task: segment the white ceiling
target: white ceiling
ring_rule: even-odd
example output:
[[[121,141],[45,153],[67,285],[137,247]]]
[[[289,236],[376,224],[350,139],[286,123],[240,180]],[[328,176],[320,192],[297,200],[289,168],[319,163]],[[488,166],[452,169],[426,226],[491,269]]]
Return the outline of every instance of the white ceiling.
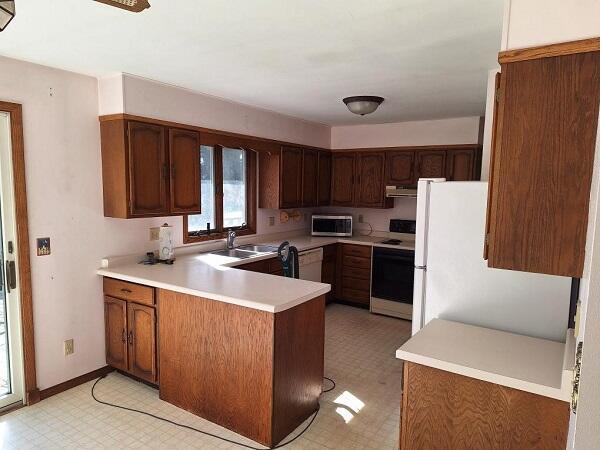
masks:
[[[495,67],[500,42],[503,0],[150,0],[152,8],[140,14],[133,14],[89,0],[16,0],[17,17],[0,36],[0,54],[99,77],[118,72],[124,72],[180,86],[235,101],[326,124],[380,123],[477,115],[484,114],[487,70]],[[387,98],[380,110],[369,116],[361,117],[350,114],[340,100],[349,95],[378,95]]]

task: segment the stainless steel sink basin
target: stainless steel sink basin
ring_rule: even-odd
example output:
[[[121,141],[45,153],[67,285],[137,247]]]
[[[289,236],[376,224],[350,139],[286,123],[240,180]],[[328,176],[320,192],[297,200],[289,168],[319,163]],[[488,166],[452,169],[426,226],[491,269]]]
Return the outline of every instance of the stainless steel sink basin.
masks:
[[[247,245],[243,245],[237,248],[240,250],[256,252],[259,253],[270,253],[275,252],[279,249],[277,247],[269,245],[253,245],[249,244]]]
[[[237,249],[228,249],[224,250],[211,252],[211,254],[222,256],[237,258],[243,259],[250,258],[259,254],[259,252]]]

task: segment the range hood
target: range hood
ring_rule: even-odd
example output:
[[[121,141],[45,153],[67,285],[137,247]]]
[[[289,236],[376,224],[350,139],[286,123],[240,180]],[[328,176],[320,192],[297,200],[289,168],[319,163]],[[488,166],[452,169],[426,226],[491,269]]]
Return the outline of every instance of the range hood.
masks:
[[[386,197],[390,197],[394,198],[397,197],[406,197],[417,198],[417,188],[409,188],[393,186],[386,186]]]

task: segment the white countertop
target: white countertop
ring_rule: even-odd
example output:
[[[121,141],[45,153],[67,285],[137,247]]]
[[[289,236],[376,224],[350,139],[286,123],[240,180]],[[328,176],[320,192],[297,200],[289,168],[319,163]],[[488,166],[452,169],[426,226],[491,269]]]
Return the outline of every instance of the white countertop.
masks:
[[[235,266],[274,257],[277,253],[266,253],[255,257],[242,259],[220,256],[209,253],[203,253],[191,247],[185,249],[172,265],[159,264],[150,266],[138,263],[143,257],[120,257],[103,260],[103,267],[97,270],[98,275],[183,293],[274,313],[289,309],[330,291],[332,286],[327,284],[289,278],[235,269]],[[258,238],[256,243],[278,246],[283,240],[287,240],[300,251],[340,242],[371,246],[376,245],[395,248],[414,249],[414,242],[408,242],[398,246],[391,246],[378,243],[384,237],[360,236],[347,238],[327,237],[316,237],[300,235],[271,241]]]
[[[528,392],[564,401],[570,401],[572,366],[574,362],[574,341],[571,330],[567,337],[567,343],[556,342],[439,319],[434,319],[397,350],[396,358]]]

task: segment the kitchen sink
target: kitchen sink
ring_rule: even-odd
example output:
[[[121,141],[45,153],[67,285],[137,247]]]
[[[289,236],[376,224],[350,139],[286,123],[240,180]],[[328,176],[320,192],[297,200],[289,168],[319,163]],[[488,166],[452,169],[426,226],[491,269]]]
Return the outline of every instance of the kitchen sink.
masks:
[[[259,253],[268,253],[277,252],[278,248],[279,247],[268,245],[253,245],[249,244],[247,245],[243,245],[237,248],[240,250],[256,252]]]
[[[224,249],[226,250],[214,251],[210,253],[212,254],[222,256],[237,258],[243,259],[252,257],[260,254],[260,252],[238,249]]]

